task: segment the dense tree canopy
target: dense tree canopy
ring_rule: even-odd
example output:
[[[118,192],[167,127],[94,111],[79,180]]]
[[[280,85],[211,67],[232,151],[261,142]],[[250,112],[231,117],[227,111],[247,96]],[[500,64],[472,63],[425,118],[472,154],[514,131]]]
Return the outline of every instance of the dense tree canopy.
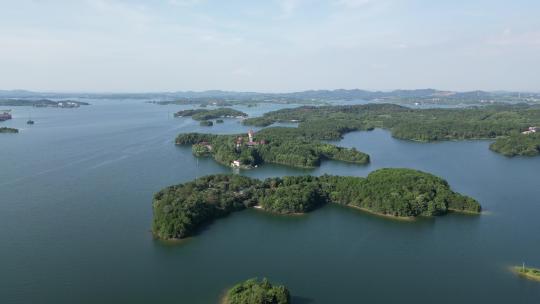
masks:
[[[223,304],[287,304],[291,303],[290,298],[290,294],[286,287],[281,285],[272,285],[266,278],[261,281],[254,278],[238,284],[236,285],[228,291]]]
[[[193,235],[198,227],[214,219],[249,207],[258,206],[267,211],[282,214],[303,213],[311,211],[327,203],[335,203],[364,209],[376,213],[394,216],[407,217],[443,215],[450,210],[477,213],[481,210],[479,203],[473,199],[452,191],[446,181],[430,174],[410,169],[383,169],[372,172],[365,178],[324,175],[320,177],[308,176],[301,176],[277,178],[270,178],[263,181],[236,175],[214,175],[203,177],[187,183],[163,189],[154,196],[153,208],[154,212],[153,231],[157,237],[165,239],[177,239]]]
[[[510,157],[521,155],[524,156],[535,156],[540,154],[540,132],[530,134],[517,134],[506,137],[498,138],[495,142],[490,145],[490,149],[494,151]]]

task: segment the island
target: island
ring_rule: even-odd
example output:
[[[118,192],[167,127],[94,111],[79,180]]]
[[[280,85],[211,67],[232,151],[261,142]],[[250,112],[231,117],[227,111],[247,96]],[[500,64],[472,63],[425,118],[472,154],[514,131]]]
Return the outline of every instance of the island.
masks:
[[[229,108],[219,108],[210,110],[206,109],[193,109],[183,110],[178,112],[174,114],[174,117],[192,117],[192,119],[201,121],[214,119],[219,118],[244,118],[248,116],[247,114],[241,111]]]
[[[14,128],[4,127],[0,127],[0,133],[18,133],[19,131],[18,129]]]
[[[482,207],[476,200],[453,191],[445,180],[425,172],[410,169],[388,168],[374,171],[364,178],[358,177],[323,175],[319,177],[311,176],[289,176],[281,178],[269,178],[263,181],[238,175],[211,175],[199,178],[193,181],[165,188],[154,195],[152,231],[156,238],[168,240],[180,239],[192,236],[203,226],[214,220],[234,212],[253,207],[262,210],[278,214],[300,214],[309,212],[328,203],[344,205],[388,217],[412,219],[419,216],[440,216],[449,212],[480,213]]]
[[[447,140],[486,139],[496,139],[491,150],[512,155],[538,155],[537,151],[538,136],[534,134],[540,125],[540,106],[523,104],[511,105],[493,105],[480,107],[458,108],[414,109],[393,104],[367,104],[365,105],[339,106],[324,106],[320,107],[306,106],[269,112],[260,117],[248,118],[242,122],[246,125],[265,127],[277,122],[299,122],[298,129],[302,130],[307,138],[322,140],[333,140],[341,138],[344,134],[353,131],[381,128],[389,130],[395,138],[424,142]],[[520,142],[515,151],[503,152],[516,142]]]
[[[328,159],[349,162],[359,164],[367,164],[370,160],[369,155],[352,148],[339,147],[329,143],[325,143],[314,139],[301,128],[271,127],[257,132],[250,130],[247,134],[225,135],[198,133],[186,133],[178,135],[176,139],[176,145],[192,145],[193,154],[197,157],[211,156],[219,163],[229,166],[247,169],[256,167],[265,163],[272,163],[304,168],[311,168],[319,166],[322,160]]]
[[[225,304],[291,304],[290,293],[286,287],[282,285],[273,285],[265,278],[260,281],[257,278],[253,278],[240,283],[229,289],[227,293],[220,303]]]
[[[521,266],[516,266],[512,268],[514,272],[521,276],[526,278],[528,279],[540,281],[540,269],[525,267],[525,265]]]
[[[0,106],[22,106],[45,107],[68,108],[77,108],[81,106],[90,105],[89,103],[85,102],[78,101],[72,100],[63,100],[55,101],[48,99],[0,99]]]
[[[212,121],[204,120],[202,121],[200,121],[199,125],[202,126],[213,126],[213,122]]]

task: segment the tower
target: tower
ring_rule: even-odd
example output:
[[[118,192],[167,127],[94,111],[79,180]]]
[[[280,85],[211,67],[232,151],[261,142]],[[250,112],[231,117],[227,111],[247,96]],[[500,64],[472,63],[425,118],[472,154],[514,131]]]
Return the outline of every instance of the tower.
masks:
[[[253,142],[253,138],[254,132],[251,128],[248,132],[249,142]]]

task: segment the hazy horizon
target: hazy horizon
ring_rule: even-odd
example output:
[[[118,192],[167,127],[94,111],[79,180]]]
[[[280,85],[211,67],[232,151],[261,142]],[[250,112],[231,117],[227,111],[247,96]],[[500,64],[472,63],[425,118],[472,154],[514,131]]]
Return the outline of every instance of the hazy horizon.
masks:
[[[432,88],[451,91],[470,91],[474,90],[540,92],[540,21],[537,17],[540,2],[531,0],[505,1],[456,1],[445,3],[422,0],[279,0],[261,2],[246,1],[180,0],[145,1],[105,0],[66,1],[58,0],[24,0],[13,2],[0,0],[0,89],[66,93],[141,93],[218,90],[244,92],[281,93],[325,89],[360,89],[374,91]]]

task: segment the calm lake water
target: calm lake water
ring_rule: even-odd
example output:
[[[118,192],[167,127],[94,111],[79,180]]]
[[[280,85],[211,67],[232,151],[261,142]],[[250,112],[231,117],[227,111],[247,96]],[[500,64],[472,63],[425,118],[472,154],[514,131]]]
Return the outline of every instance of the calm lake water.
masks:
[[[389,220],[344,207],[327,206],[305,216],[276,216],[253,210],[237,213],[215,222],[194,238],[178,243],[155,241],[150,234],[152,194],[166,186],[187,181],[207,174],[232,172],[210,159],[195,160],[189,148],[176,147],[172,142],[177,133],[194,131],[227,133],[248,131],[234,118],[210,128],[200,126],[189,118],[174,119],[169,116],[182,106],[160,106],[127,100],[123,101],[89,101],[94,105],[77,109],[39,109],[24,107],[14,108],[14,120],[0,124],[21,128],[21,134],[0,134],[0,303],[217,303],[223,291],[236,282],[253,277],[265,277],[288,286],[298,304],[321,303],[540,303],[540,283],[522,279],[508,271],[508,267],[524,262],[540,268],[540,158],[505,158],[488,150],[488,141],[447,142],[424,144],[393,139],[386,130],[350,133],[339,144],[368,152],[373,159],[369,167],[337,162],[326,162],[315,170],[302,170],[272,165],[240,173],[259,178],[296,174],[333,174],[363,176],[382,167],[406,167],[419,169],[447,178],[453,189],[478,199],[487,212],[480,216],[451,215],[408,222]],[[237,108],[256,115],[279,108],[273,104],[250,108]],[[37,122],[33,127],[25,124],[29,115]]]

